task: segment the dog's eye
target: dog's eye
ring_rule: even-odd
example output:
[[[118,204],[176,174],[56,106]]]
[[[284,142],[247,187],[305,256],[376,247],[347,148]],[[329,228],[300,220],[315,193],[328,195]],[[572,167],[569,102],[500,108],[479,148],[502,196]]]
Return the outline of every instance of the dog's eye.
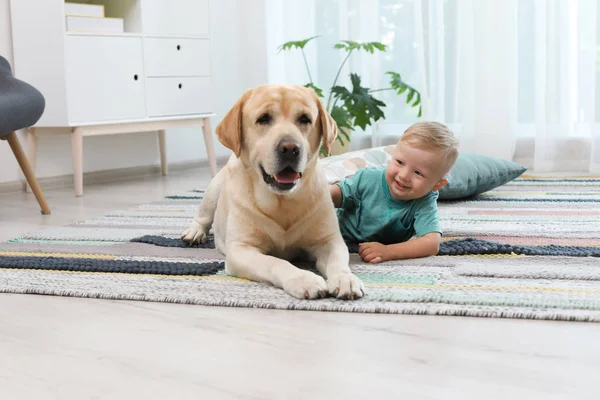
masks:
[[[306,125],[311,124],[311,119],[306,114],[302,114],[298,119],[298,122],[301,124]]]
[[[257,119],[256,123],[262,125],[267,125],[271,122],[272,118],[270,114],[268,113],[264,113]]]

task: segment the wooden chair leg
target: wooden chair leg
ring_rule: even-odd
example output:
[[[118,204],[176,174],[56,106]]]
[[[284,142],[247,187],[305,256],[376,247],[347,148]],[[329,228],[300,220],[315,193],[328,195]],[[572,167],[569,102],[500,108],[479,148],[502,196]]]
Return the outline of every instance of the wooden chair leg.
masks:
[[[35,128],[32,127],[26,130],[27,144],[27,157],[30,165],[35,174],[37,155],[37,136],[35,133]],[[29,187],[25,179],[22,186],[24,192],[30,192]]]
[[[47,215],[51,214],[49,207],[40,188],[32,168],[22,148],[17,135],[14,131],[7,135],[7,140],[33,192],[41,208],[42,214]]]

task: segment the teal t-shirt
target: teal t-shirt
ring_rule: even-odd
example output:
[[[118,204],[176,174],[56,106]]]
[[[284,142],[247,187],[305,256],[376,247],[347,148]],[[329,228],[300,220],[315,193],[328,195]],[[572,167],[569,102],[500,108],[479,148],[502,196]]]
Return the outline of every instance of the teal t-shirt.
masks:
[[[405,242],[415,235],[419,237],[429,233],[436,232],[442,233],[439,220],[437,206],[438,192],[430,192],[422,198],[404,201],[392,199],[385,178],[385,168],[372,167],[359,170],[356,174],[338,183],[342,193],[342,203],[337,212],[341,233],[346,240],[354,242],[379,242],[383,244],[391,244]]]

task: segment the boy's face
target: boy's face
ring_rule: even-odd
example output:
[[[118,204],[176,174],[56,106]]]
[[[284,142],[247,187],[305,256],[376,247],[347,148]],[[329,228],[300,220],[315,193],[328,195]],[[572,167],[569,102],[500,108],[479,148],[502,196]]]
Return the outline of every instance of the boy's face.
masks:
[[[399,142],[386,169],[385,176],[388,187],[392,198],[396,200],[411,200],[423,197],[430,191],[437,191],[448,182],[442,178],[444,174],[442,160],[442,156],[439,151],[431,150],[425,150],[413,147],[404,142]]]

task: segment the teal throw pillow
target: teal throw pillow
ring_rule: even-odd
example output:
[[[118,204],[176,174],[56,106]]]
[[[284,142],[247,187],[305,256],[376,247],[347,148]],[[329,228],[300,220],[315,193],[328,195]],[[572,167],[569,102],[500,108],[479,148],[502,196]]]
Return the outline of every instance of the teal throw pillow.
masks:
[[[439,190],[439,200],[454,200],[479,194],[488,191],[504,184],[518,177],[524,173],[527,168],[515,162],[475,153],[461,152],[458,157],[456,162],[447,177],[448,184]]]

